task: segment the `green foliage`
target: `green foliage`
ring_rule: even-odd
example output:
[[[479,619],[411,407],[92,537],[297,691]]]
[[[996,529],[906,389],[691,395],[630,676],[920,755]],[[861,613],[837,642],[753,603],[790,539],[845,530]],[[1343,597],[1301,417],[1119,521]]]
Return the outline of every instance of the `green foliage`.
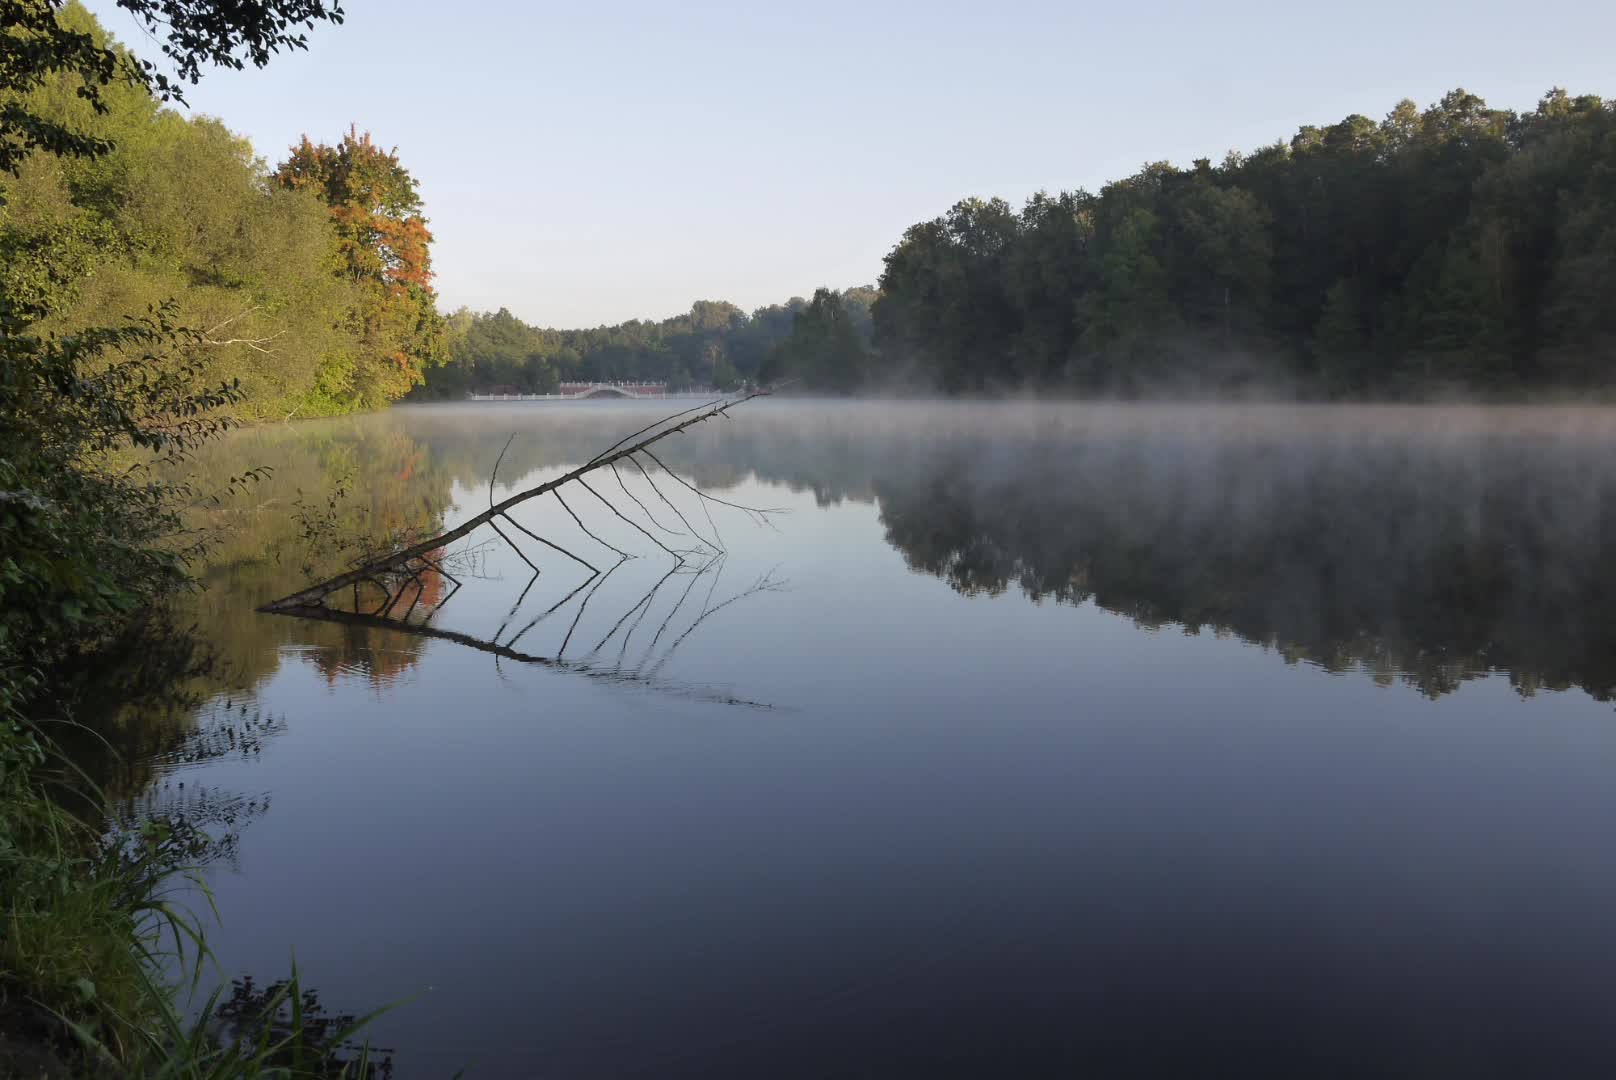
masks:
[[[186,587],[209,538],[189,523],[195,509],[265,475],[251,468],[206,492],[175,479],[175,465],[230,426],[249,389],[266,402],[307,399],[349,292],[330,271],[337,237],[325,210],[314,197],[274,190],[247,145],[213,121],[186,122],[157,104],[181,96],[178,84],[116,47],[81,6],[46,0],[0,0],[0,227],[0,667],[0,1031],[8,1065],[49,1074],[183,1076],[364,1076],[373,1070],[336,1049],[349,1033],[310,1021],[296,978],[235,1010],[232,1035],[215,1032],[215,998],[192,1025],[160,971],[206,952],[196,921],[172,905],[171,885],[208,838],[170,822],[150,822],[104,844],[107,810],[102,793],[57,766],[69,759],[41,738],[43,720],[71,721],[62,731],[88,733],[74,713],[108,704],[84,693],[85,673],[124,675],[113,656],[138,639],[147,680],[168,681],[155,662],[163,651],[189,658],[189,640],[138,632]],[[203,64],[263,64],[274,51],[303,46],[296,25],[342,15],[320,0],[269,0],[242,5],[193,0],[119,0],[165,40],[162,47],[180,80],[195,82]]]
[[[880,295],[872,310],[877,340],[883,351],[884,362],[911,376],[921,369],[943,390],[963,390],[981,382],[979,371],[985,354],[997,352],[1015,333],[1017,312],[1011,288],[1015,280],[1014,242],[1022,223],[1003,200],[965,199],[944,217],[911,227],[888,258]]]
[[[459,396],[471,390],[497,386],[510,388],[523,393],[545,393],[554,391],[559,381],[558,365],[545,332],[530,327],[503,308],[494,313],[474,315],[463,310],[451,319],[449,362],[443,369],[427,373],[427,392],[429,396]]]
[[[330,206],[331,184],[276,182],[248,143],[211,118],[187,119],[161,107],[142,83],[114,82],[98,91],[94,108],[79,94],[86,86],[75,72],[45,71],[17,105],[94,140],[100,148],[92,158],[39,152],[19,157],[0,189],[0,294],[27,308],[43,330],[67,333],[117,322],[126,313],[173,301],[176,321],[204,330],[187,348],[218,379],[240,380],[242,394],[230,411],[254,417],[325,414],[385,405],[419,381],[419,367],[441,356],[441,331],[429,282],[428,233],[410,206],[419,206],[413,181],[397,160],[356,137],[353,145],[372,152],[350,163],[348,187],[363,186],[400,215],[395,219],[348,202]],[[58,21],[115,57],[128,58],[81,6],[69,4]],[[354,272],[362,256],[386,262],[368,276]],[[376,239],[374,224],[386,230],[385,243]]]
[[[78,81],[77,96],[92,111],[105,112],[100,91],[120,75],[126,82],[139,79],[139,69],[98,41],[94,35],[57,18],[56,5],[39,0],[5,0],[0,5],[0,26],[3,30],[4,63],[0,65],[0,170],[15,173],[21,161],[36,149],[62,156],[94,157],[112,148],[107,140],[31,109],[24,97],[58,73],[71,73]]]
[[[172,359],[196,334],[173,326],[170,307],[117,327],[91,330],[67,337],[39,337],[16,312],[0,308],[0,420],[9,454],[0,466],[0,535],[6,539],[0,562],[0,671],[19,672],[62,664],[101,643],[122,617],[162,599],[185,583],[187,561],[200,552],[197,539],[184,537],[182,509],[197,493],[154,472],[155,462],[180,460],[229,424],[214,413],[240,396],[235,384],[207,385],[203,361]]]
[[[1020,385],[1142,392],[1188,380],[1215,387],[1281,375],[1323,392],[1389,394],[1452,383],[1497,392],[1606,383],[1616,354],[1616,317],[1607,295],[1616,257],[1616,104],[1554,90],[1525,116],[1491,109],[1477,96],[1457,89],[1423,112],[1405,100],[1378,123],[1357,115],[1325,128],[1304,127],[1288,142],[1183,169],[1159,162],[1099,191],[1035,195],[1018,214],[1000,200],[965,199],[942,217],[911,227],[889,256],[872,313],[882,369],[950,392]]]
[[[703,386],[727,390],[758,379],[771,350],[790,335],[796,318],[809,302],[795,297],[784,305],[769,305],[748,314],[727,301],[696,301],[688,313],[657,322],[635,320],[612,326],[578,330],[543,329],[529,326],[504,309],[491,313],[457,312],[446,319],[448,361],[444,367],[430,369],[416,397],[425,400],[463,397],[469,392],[550,393],[562,381],[667,381],[672,387]],[[868,337],[868,306],[872,288],[847,291],[849,314]]]
[[[291,978],[259,991],[248,981],[237,983],[226,1001],[218,990],[190,1017],[183,996],[155,974],[169,965],[199,975],[209,952],[197,917],[174,902],[177,880],[205,889],[189,868],[212,841],[203,831],[167,821],[153,821],[103,841],[99,828],[64,812],[35,778],[46,757],[36,738],[15,727],[0,735],[0,763],[11,765],[22,749],[28,760],[0,774],[0,891],[6,933],[0,935],[0,1026],[10,1052],[27,1045],[44,1075],[120,1075],[185,1078],[371,1077],[380,1070],[368,1047],[352,1045],[355,1034],[374,1017],[325,1016],[314,993],[302,989],[294,964]]]
[[[184,83],[197,84],[206,64],[242,69],[248,61],[261,68],[276,52],[306,48],[306,36],[298,30],[325,19],[339,24],[344,17],[340,5],[319,0],[257,0],[251,3],[220,4],[209,0],[119,0],[118,6],[140,20],[148,34],[163,34],[162,52],[174,68],[175,78],[109,44],[104,35],[85,25],[82,10],[69,3],[63,19],[63,0],[0,0],[0,171],[13,173],[35,149],[66,157],[98,158],[115,145],[105,136],[85,129],[74,120],[39,109],[32,93],[49,82],[67,79],[84,111],[104,116],[110,109],[108,99],[119,88],[134,88],[140,96],[183,102]]]
[[[847,394],[862,388],[870,378],[870,354],[849,305],[839,293],[820,287],[808,307],[796,315],[791,335],[772,351],[760,374],[761,381],[768,383],[799,381],[805,389]]]

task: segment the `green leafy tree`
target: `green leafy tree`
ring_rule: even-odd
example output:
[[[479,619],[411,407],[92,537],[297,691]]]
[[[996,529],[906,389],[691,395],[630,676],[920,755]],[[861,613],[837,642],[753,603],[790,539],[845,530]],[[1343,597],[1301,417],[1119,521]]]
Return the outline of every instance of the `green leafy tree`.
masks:
[[[1176,331],[1178,319],[1168,291],[1169,278],[1161,257],[1161,219],[1149,209],[1136,206],[1100,234],[1104,252],[1100,262],[1100,287],[1085,296],[1085,335],[1079,346],[1087,358],[1086,366],[1098,382],[1130,384],[1165,374],[1168,333]]]
[[[29,95],[55,76],[70,76],[74,95],[94,114],[106,112],[108,89],[119,83],[162,101],[183,101],[185,84],[196,84],[209,65],[241,69],[249,63],[261,68],[279,51],[307,48],[306,31],[321,21],[342,22],[342,7],[324,0],[254,0],[248,3],[220,3],[215,0],[118,0],[118,7],[132,14],[159,45],[172,73],[111,45],[104,36],[59,15],[72,6],[60,0],[0,0],[0,143],[0,171],[13,173],[34,149],[61,156],[96,158],[114,146],[107,138],[31,107]]]
[[[6,174],[0,244],[0,424],[7,450],[0,471],[0,549],[0,708],[10,717],[45,680],[40,673],[101,645],[129,617],[183,585],[194,545],[179,542],[179,507],[198,495],[156,471],[154,460],[181,458],[229,423],[223,413],[241,400],[240,384],[219,371],[214,359],[240,342],[179,321],[180,303],[153,299],[167,276],[191,276],[172,243],[177,234],[202,234],[218,246],[186,252],[214,278],[204,286],[222,294],[251,286],[259,271],[246,247],[298,219],[294,203],[267,203],[243,152],[217,125],[194,125],[158,112],[156,100],[180,98],[180,82],[195,82],[206,64],[264,63],[275,51],[303,45],[295,24],[342,16],[339,8],[297,0],[271,0],[244,8],[182,0],[129,0],[121,5],[149,24],[176,72],[174,80],[120,48],[81,7],[42,0],[14,0],[0,4],[0,167]],[[205,164],[200,175],[173,177],[165,192],[154,183],[169,169]],[[192,198],[163,201],[189,181]]]
[[[104,112],[91,112],[73,92],[74,75],[52,72],[22,103],[30,113],[91,133],[109,147],[94,159],[33,153],[0,183],[5,202],[0,214],[0,293],[29,310],[35,330],[60,334],[119,323],[126,314],[173,302],[174,319],[201,332],[172,355],[204,361],[211,378],[240,381],[242,395],[230,411],[278,418],[308,409],[324,362],[353,348],[338,324],[354,300],[354,286],[327,273],[336,236],[327,211],[312,194],[288,191],[267,183],[267,172],[248,144],[211,118],[188,119],[158,105],[142,87],[116,84],[101,94]],[[61,12],[62,21],[115,48],[86,11],[76,5]]]
[[[806,389],[842,394],[851,393],[865,385],[870,376],[870,355],[842,296],[829,288],[819,288],[804,311],[797,315],[791,335],[773,351],[759,376],[765,382],[799,380]]]
[[[1229,348],[1239,339],[1252,340],[1260,333],[1269,296],[1272,247],[1268,233],[1269,216],[1248,191],[1207,182],[1197,183],[1176,202],[1176,223],[1182,237],[1182,256],[1176,269],[1175,293],[1182,298],[1182,313],[1201,334]]]
[[[1341,279],[1334,284],[1326,295],[1324,309],[1313,335],[1312,348],[1319,374],[1331,389],[1346,390],[1356,388],[1364,373],[1363,358],[1368,345],[1360,299],[1349,281]]]

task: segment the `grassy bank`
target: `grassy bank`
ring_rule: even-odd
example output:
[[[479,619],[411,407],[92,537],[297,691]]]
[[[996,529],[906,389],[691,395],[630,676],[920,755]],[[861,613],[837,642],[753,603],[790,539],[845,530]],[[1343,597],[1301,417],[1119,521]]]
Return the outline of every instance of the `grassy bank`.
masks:
[[[192,523],[193,509],[217,503],[253,481],[252,471],[203,491],[171,472],[230,426],[218,413],[240,397],[235,388],[199,385],[197,368],[177,355],[189,338],[164,313],[68,338],[37,334],[28,320],[0,305],[0,415],[12,434],[0,473],[0,1076],[351,1076],[360,1065],[329,1049],[343,1032],[308,1026],[296,980],[224,1008],[216,1001],[196,1015],[173,971],[196,970],[208,957],[198,922],[167,902],[205,837],[174,821],[149,822],[108,837],[109,801],[73,762],[103,762],[115,754],[87,721],[126,705],[172,695],[185,678],[192,645],[161,613],[192,588],[216,537]]]
[[[385,1065],[351,1040],[366,1020],[326,1016],[293,971],[290,978],[259,990],[248,980],[197,1003],[190,995],[211,959],[200,920],[171,899],[183,887],[198,882],[188,868],[197,864],[211,838],[174,821],[149,821],[109,833],[105,804],[31,723],[13,715],[0,724],[0,904],[0,1077],[367,1077],[386,1074]]]

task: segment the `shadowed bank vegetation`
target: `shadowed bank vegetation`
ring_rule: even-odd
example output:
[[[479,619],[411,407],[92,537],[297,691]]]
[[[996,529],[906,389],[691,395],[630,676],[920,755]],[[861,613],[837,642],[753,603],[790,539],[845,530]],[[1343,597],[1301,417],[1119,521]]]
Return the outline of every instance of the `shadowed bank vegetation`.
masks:
[[[116,749],[90,722],[115,733],[133,708],[183,707],[207,666],[171,613],[217,537],[192,517],[264,476],[250,467],[205,488],[183,478],[183,466],[241,415],[354,408],[396,397],[419,376],[411,364],[435,318],[426,284],[425,241],[410,180],[393,159],[354,134],[338,148],[305,147],[273,178],[243,143],[214,121],[189,121],[164,108],[209,65],[243,66],[304,45],[303,31],[343,14],[324,0],[281,0],[223,7],[198,0],[125,0],[121,5],[159,39],[171,75],[117,47],[81,6],[40,0],[0,0],[0,490],[0,1073],[27,1076],[373,1076],[379,1064],[344,1048],[352,1023],[317,1021],[314,998],[293,978],[262,993],[245,984],[228,1003],[204,1002],[197,1017],[170,974],[207,958],[196,915],[174,905],[178,883],[220,839],[179,815],[117,821],[96,758]],[[363,199],[328,180],[333,171],[371,175]]]

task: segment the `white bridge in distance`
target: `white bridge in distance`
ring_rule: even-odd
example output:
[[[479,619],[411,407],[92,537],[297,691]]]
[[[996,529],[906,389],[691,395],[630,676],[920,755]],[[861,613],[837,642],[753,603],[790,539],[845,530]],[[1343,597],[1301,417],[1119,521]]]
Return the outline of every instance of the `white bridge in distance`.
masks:
[[[710,388],[688,387],[675,391],[671,390],[666,382],[565,382],[558,385],[558,392],[545,394],[495,390],[487,393],[471,393],[468,400],[479,401],[543,401],[601,399],[655,399],[710,397],[715,393]]]

